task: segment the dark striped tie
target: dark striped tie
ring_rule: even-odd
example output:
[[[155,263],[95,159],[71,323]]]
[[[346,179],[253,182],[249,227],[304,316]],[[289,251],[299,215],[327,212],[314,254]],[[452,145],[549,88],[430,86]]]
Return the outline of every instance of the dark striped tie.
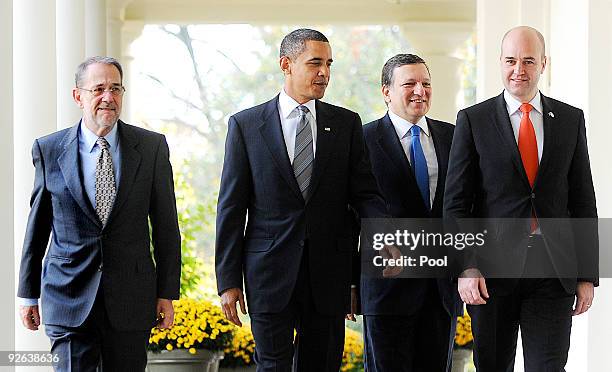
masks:
[[[313,148],[313,138],[310,125],[308,119],[308,115],[309,111],[307,107],[301,105],[297,107],[300,115],[296,135],[294,157],[293,164],[294,174],[304,199],[306,199],[311,178],[314,157]]]

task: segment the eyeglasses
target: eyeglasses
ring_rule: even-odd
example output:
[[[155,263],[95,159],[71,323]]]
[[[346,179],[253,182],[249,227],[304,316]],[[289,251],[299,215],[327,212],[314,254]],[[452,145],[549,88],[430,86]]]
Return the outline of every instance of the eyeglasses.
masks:
[[[78,89],[83,90],[90,92],[94,97],[102,96],[105,92],[110,92],[112,96],[121,96],[125,91],[125,87],[121,86],[114,86],[107,89],[102,87],[97,87],[93,89],[88,89],[79,87],[75,87]]]

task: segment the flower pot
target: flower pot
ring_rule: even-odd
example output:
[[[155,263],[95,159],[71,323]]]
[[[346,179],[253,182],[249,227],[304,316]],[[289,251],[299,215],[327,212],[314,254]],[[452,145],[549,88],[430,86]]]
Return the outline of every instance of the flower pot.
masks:
[[[192,354],[187,350],[180,350],[164,351],[157,353],[148,352],[147,356],[148,360],[146,370],[146,372],[218,372],[220,360],[223,359],[223,352],[214,352],[206,350],[197,350],[196,354]]]
[[[453,350],[452,361],[452,372],[467,372],[467,368],[472,362],[472,349],[458,348]]]
[[[219,372],[255,372],[256,370],[256,366],[254,365],[250,366],[245,366],[232,368],[228,367],[221,367],[219,370]]]

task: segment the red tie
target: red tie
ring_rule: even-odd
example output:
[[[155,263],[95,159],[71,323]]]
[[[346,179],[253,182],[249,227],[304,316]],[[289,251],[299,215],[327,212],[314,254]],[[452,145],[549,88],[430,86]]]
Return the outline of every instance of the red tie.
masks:
[[[537,142],[533,125],[530,119],[529,114],[533,107],[528,103],[524,103],[520,106],[520,110],[523,114],[520,124],[518,146],[524,168],[531,187],[533,189],[534,184],[538,169],[538,153]],[[533,209],[532,212],[532,216],[530,225],[532,234],[537,228],[538,224]]]
[[[534,108],[528,103],[524,103],[520,106],[520,110],[523,114],[520,124],[518,143],[519,150],[524,168],[529,181],[530,186],[533,188],[538,169],[538,148],[534,128],[529,116],[529,112]]]

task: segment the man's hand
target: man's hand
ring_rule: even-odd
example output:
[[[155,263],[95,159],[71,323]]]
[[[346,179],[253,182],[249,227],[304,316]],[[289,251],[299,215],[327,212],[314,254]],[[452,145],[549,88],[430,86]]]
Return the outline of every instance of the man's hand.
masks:
[[[224,291],[221,295],[221,306],[226,318],[233,323],[239,326],[243,326],[238,316],[236,302],[239,302],[241,311],[243,314],[247,314],[245,304],[243,293],[240,288],[231,288]]]
[[[33,306],[20,306],[20,314],[23,325],[28,329],[36,331],[40,325],[40,321],[39,308],[37,304]]]
[[[165,329],[172,327],[174,319],[174,311],[172,303],[172,300],[160,298],[158,298],[156,307],[157,319],[158,323],[156,328]]]
[[[478,269],[471,268],[464,271],[458,279],[458,291],[463,302],[470,305],[479,305],[486,304],[485,298],[488,299],[489,297],[485,281]]]
[[[392,259],[399,259],[402,255],[400,250],[395,246],[388,246],[386,245],[381,249],[380,254],[383,258]],[[403,269],[403,266],[386,266],[383,270],[383,277],[387,278],[391,277],[395,277],[399,275]]]
[[[594,287],[593,283],[581,281],[577,283],[576,292],[576,299],[575,306],[573,310],[573,315],[575,316],[584,313],[589,310],[591,305],[594,298]]]
[[[354,322],[356,321],[356,317],[355,314],[357,310],[357,306],[358,302],[359,301],[357,288],[351,288],[351,296],[350,313],[345,316],[345,319],[350,320]]]

